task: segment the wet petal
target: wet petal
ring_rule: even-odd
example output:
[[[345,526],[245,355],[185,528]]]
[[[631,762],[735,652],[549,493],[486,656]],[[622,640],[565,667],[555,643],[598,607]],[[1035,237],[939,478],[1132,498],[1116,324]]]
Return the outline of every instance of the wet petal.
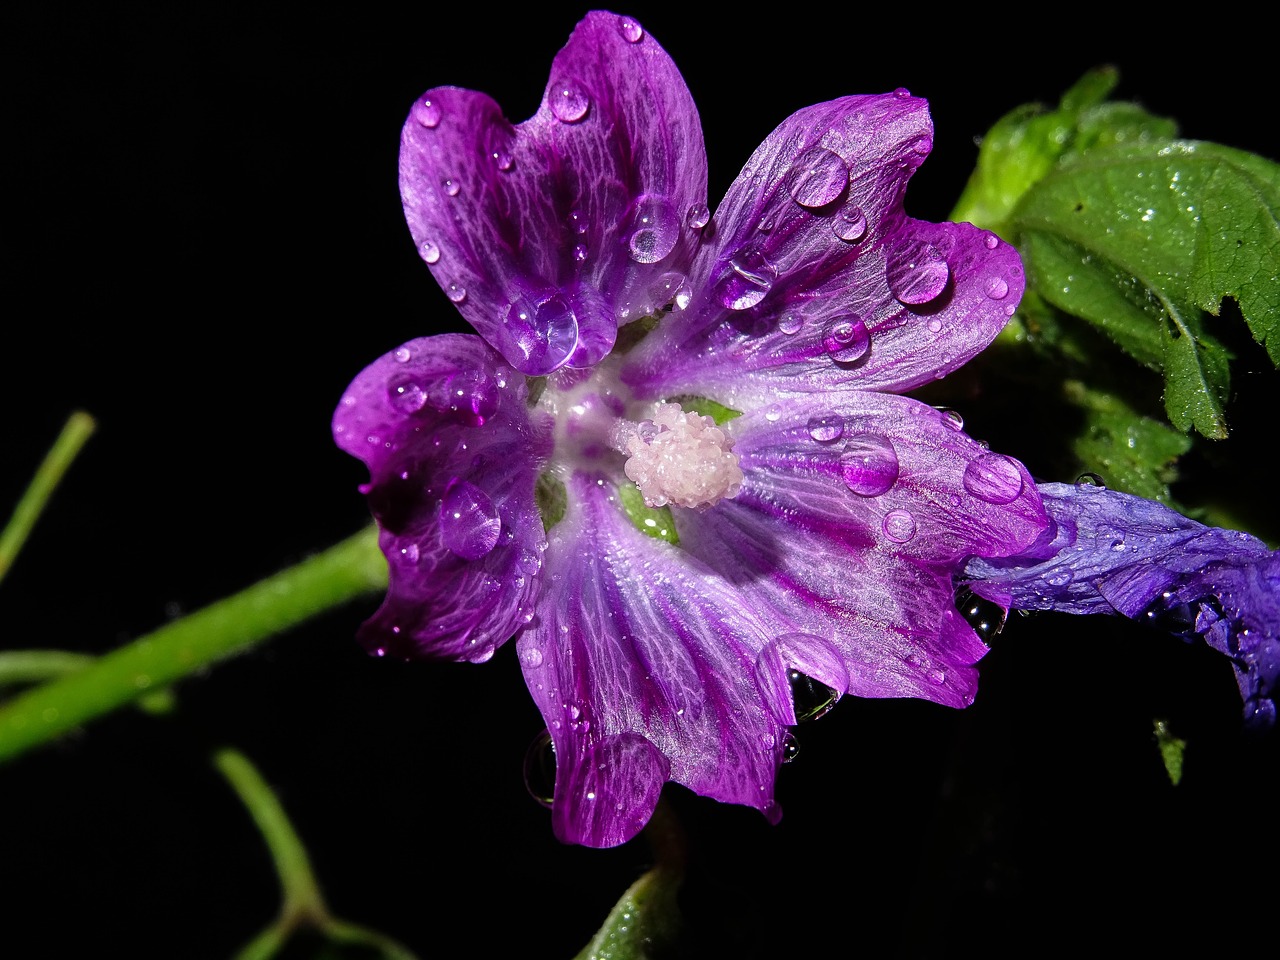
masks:
[[[555,747],[558,768],[553,820],[560,839],[595,846],[612,846],[632,837],[648,818],[658,797],[654,784],[672,779],[706,796],[756,807],[777,818],[772,789],[783,750],[781,722],[767,709],[755,676],[755,662],[768,637],[768,627],[751,614],[734,588],[672,546],[637,532],[616,505],[612,486],[580,474],[571,481],[569,513],[551,530],[543,589],[534,626],[524,632],[517,643],[527,683],[545,719]]]
[[[1116,613],[1151,623],[1187,637],[1197,636],[1232,660],[1245,706],[1246,721],[1261,726],[1276,722],[1274,695],[1280,676],[1280,553],[1245,533],[1203,526],[1153,501],[1087,484],[1042,484],[1039,489],[1055,525],[1040,542],[1022,554],[1005,560],[974,560],[965,569],[971,589],[1010,608],[1078,613]]]
[[[544,374],[564,365],[579,367],[597,363],[613,345],[617,324],[657,311],[671,299],[671,273],[683,278],[700,235],[683,224],[683,212],[706,201],[706,160],[697,111],[674,63],[647,33],[622,30],[624,18],[597,11],[582,21],[553,63],[551,77],[538,113],[514,127],[488,95],[454,88],[429,90],[413,107],[402,134],[400,187],[410,230],[433,274],[470,324],[523,373]]]
[[[701,514],[683,510],[677,518],[681,546],[742,590],[752,610],[769,610],[797,631],[829,638],[846,662],[849,692],[862,696],[916,696],[959,707],[971,702],[977,680],[972,665],[987,649],[955,609],[952,574],[968,555],[1003,556],[1026,549],[1047,523],[1029,474],[1016,461],[993,454],[953,427],[943,413],[907,398],[852,392],[830,398],[798,397],[730,421],[745,481],[737,497]]]
[[[668,394],[714,388],[726,403],[740,407],[771,392],[827,391],[850,384],[865,390],[903,391],[947,374],[975,355],[1003,328],[1023,292],[1024,280],[1017,252],[991,234],[965,224],[932,224],[907,218],[901,205],[907,181],[931,148],[932,128],[925,101],[897,94],[845,98],[801,110],[781,125],[755,153],[715,214],[716,242],[701,249],[677,311],[629,359],[623,378],[641,389]]]
[[[550,451],[550,424],[527,411],[525,378],[512,370],[481,340],[475,336],[445,335],[412,341],[372,363],[349,386],[334,415],[333,430],[338,446],[365,462],[372,478],[364,488],[380,528],[380,545],[390,564],[390,583],[385,603],[361,629],[360,641],[376,655],[484,660],[528,620],[545,539],[533,492],[537,473]]]

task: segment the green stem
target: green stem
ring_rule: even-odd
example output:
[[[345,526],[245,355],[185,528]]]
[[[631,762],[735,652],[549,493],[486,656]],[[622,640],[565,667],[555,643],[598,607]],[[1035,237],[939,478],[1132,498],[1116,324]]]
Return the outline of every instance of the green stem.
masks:
[[[49,451],[17,505],[8,523],[0,534],[0,580],[2,580],[27,539],[37,520],[65,473],[96,427],[94,420],[86,412],[75,412],[70,416],[53,446]]]
[[[16,651],[0,651],[0,687],[36,683],[78,672],[95,662],[96,658],[92,655],[59,650],[20,650]]]
[[[168,624],[103,657],[83,669],[30,690],[0,708],[0,762],[138,698],[156,687],[164,686],[361,595],[386,588],[387,566],[377,547],[376,529],[370,527],[325,551],[225,599]]]

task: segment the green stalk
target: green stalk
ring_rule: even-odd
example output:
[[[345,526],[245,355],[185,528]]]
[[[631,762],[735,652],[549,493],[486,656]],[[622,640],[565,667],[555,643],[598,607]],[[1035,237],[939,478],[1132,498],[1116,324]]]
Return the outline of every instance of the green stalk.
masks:
[[[30,690],[0,708],[0,761],[6,760],[82,724],[189,675],[207,665],[247,649],[258,642],[361,595],[386,589],[387,565],[377,547],[377,531],[372,526],[329,549],[229,597],[164,626],[100,658],[91,665]]]

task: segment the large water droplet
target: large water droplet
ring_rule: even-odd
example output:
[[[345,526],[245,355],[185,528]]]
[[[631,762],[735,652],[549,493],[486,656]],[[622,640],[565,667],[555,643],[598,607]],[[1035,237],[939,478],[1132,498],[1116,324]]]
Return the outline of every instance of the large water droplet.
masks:
[[[844,418],[838,415],[824,415],[811,418],[807,424],[807,429],[811,438],[818,442],[827,443],[837,441],[844,433]]]
[[[415,103],[412,111],[415,119],[424,127],[431,129],[437,127],[440,122],[442,114],[439,105],[428,99],[422,99]]]
[[[567,123],[575,123],[580,121],[587,115],[590,105],[590,100],[577,84],[570,81],[563,81],[552,86],[549,94],[551,111],[558,120]]]
[[[911,513],[905,510],[895,509],[887,513],[882,520],[882,530],[887,538],[896,543],[905,543],[914,538],[917,528],[915,519]]]
[[[531,797],[545,807],[551,807],[554,799],[556,775],[556,762],[554,746],[549,732],[545,729],[533,739],[526,752],[523,767],[524,783]]]
[[[849,490],[861,496],[871,497],[881,495],[891,489],[898,477],[900,468],[899,461],[892,443],[886,438],[875,435],[862,435],[847,441],[839,459],[842,478]]]
[[[778,327],[779,331],[788,336],[798,333],[802,328],[805,322],[803,317],[798,313],[787,312],[778,321]]]
[[[1014,501],[1023,490],[1022,474],[1015,462],[1000,454],[989,453],[978,457],[967,465],[963,478],[964,487],[974,497],[993,504],[1004,504]]]
[[[422,409],[427,400],[427,395],[419,383],[409,377],[395,378],[388,387],[388,395],[393,405],[399,410],[405,413],[414,413]]]
[[[500,171],[505,172],[510,171],[514,164],[514,159],[512,154],[504,150],[493,151],[492,156],[496,166]]]
[[[412,355],[411,349],[407,346],[401,346],[394,351],[394,357],[396,361],[403,363],[411,359]]]
[[[429,264],[435,264],[440,258],[440,249],[436,244],[428,240],[421,242],[420,249],[421,255],[424,261]]]
[[[998,246],[1000,241],[996,235],[989,233],[984,236],[984,244],[989,249],[994,249]]]
[[[452,552],[463,559],[473,561],[488,554],[496,546],[501,530],[501,521],[497,509],[487,494],[467,481],[457,480],[449,486],[442,500],[440,510],[440,532],[443,543]]]
[[[777,275],[776,268],[758,250],[748,250],[739,253],[729,260],[728,267],[717,285],[717,296],[723,305],[734,310],[745,310],[758,304],[772,287]]]
[[[923,305],[935,299],[944,291],[950,276],[949,266],[940,252],[932,244],[918,244],[909,254],[888,265],[887,278],[890,291],[901,303],[908,305]]]
[[[791,196],[800,206],[811,209],[821,208],[837,199],[848,185],[848,167],[839,155],[822,147],[815,147],[802,154],[795,162],[787,176],[787,188]]]
[[[833,232],[837,238],[847,242],[854,243],[858,241],[865,235],[867,228],[867,222],[866,217],[861,207],[855,204],[850,204],[841,208],[833,218],[831,224]]]
[[[442,186],[445,193],[450,197],[457,196],[461,189],[460,183],[456,179],[450,178],[443,181]]]
[[[989,644],[994,637],[1000,633],[1006,621],[1007,613],[1001,605],[978,595],[967,588],[962,588],[956,592],[956,606],[962,616],[984,642]]]
[[[662,197],[649,196],[638,201],[631,221],[632,229],[629,241],[630,257],[637,262],[647,264],[658,262],[670,254],[679,237],[679,223],[671,204]]]
[[[504,320],[503,332],[520,356],[515,365],[526,375],[539,375],[549,373],[561,367],[577,348],[579,336],[578,322],[574,313],[561,297],[555,295],[533,308],[526,302],[512,303]]]
[[[939,411],[943,424],[955,431],[962,431],[965,423],[963,415],[954,409],[944,408],[940,408]]]
[[[790,763],[795,760],[799,753],[800,748],[799,743],[795,736],[789,731],[784,732],[782,740],[782,763]]]
[[[705,227],[711,219],[711,212],[708,206],[703,203],[696,203],[691,205],[686,214],[686,223],[690,228],[699,230]]]
[[[484,372],[479,370],[467,370],[456,373],[450,377],[447,383],[447,397],[450,410],[462,415],[462,419],[472,426],[481,426],[496,413],[500,402],[499,388],[496,382]]]
[[[984,286],[984,292],[990,298],[996,300],[1002,300],[1008,295],[1009,289],[1008,283],[1002,278],[998,276],[993,276],[987,280]]]
[[[446,294],[449,300],[456,304],[462,303],[465,299],[467,294],[465,288],[461,285],[457,283],[450,283],[446,288]]]
[[[833,319],[825,332],[823,344],[830,357],[837,362],[852,363],[861,359],[868,351],[870,344],[870,335],[865,323],[861,318],[850,315]]]
[[[621,17],[619,20],[619,29],[621,34],[625,40],[631,43],[637,43],[644,37],[644,29],[633,19],[629,17]]]
[[[781,407],[776,404],[772,404],[765,408],[764,413],[765,418],[768,422],[773,423],[777,422],[781,416]]]
[[[827,712],[848,689],[849,677],[843,658],[830,642],[810,634],[796,633],[781,636],[764,645],[757,658],[755,669],[756,684],[770,710],[781,723],[788,726],[818,717]]]

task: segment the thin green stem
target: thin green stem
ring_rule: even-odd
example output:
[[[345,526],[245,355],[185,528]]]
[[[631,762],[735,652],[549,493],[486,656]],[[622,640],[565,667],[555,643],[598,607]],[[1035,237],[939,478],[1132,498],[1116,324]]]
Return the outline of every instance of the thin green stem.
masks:
[[[258,642],[364,594],[386,588],[387,566],[377,547],[377,532],[372,526],[325,551],[225,599],[168,624],[103,657],[83,669],[31,689],[0,708],[0,762],[190,674],[207,665],[247,649]]]
[[[2,580],[27,539],[36,522],[65,473],[97,426],[88,413],[75,412],[70,417],[15,508],[9,521],[0,533],[0,580]]]
[[[20,650],[16,651],[0,651],[0,687],[36,683],[78,672],[95,662],[96,658],[92,655],[59,650]]]

